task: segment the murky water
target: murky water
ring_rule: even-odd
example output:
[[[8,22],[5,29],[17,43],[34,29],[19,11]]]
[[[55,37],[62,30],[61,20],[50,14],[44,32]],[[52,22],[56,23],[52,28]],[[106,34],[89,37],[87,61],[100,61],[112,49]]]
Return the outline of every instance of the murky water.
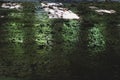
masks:
[[[54,19],[50,20],[42,9],[38,9],[40,4],[38,3],[23,3],[24,7],[24,9],[20,11],[6,9],[0,8],[0,16],[5,16],[0,18],[0,76],[1,76],[0,80],[20,80],[24,79],[31,80],[91,80],[89,79],[97,80],[101,80],[106,78],[110,80],[119,80],[119,76],[118,75],[120,71],[120,27],[109,27],[101,24],[99,25],[96,24],[94,27],[86,27],[82,26],[80,21],[78,20],[70,20]]]

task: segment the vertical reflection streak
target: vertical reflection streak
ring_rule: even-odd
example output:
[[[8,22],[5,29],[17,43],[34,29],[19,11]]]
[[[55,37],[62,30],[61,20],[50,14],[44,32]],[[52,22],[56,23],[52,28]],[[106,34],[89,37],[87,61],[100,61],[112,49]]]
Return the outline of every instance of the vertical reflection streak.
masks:
[[[22,17],[21,13],[16,11],[17,12],[15,12],[11,10],[5,10],[2,12],[6,11],[7,14],[3,19],[5,18],[5,22],[3,23],[2,23],[4,27],[4,28],[1,29],[6,30],[4,31],[8,33],[6,34],[5,32],[4,38],[5,36],[4,41],[5,42],[2,42],[4,47],[3,47],[2,51],[4,48],[4,52],[2,52],[2,54],[4,53],[4,55],[1,56],[4,58],[5,56],[5,61],[4,59],[2,61],[5,63],[1,65],[5,68],[0,68],[2,70],[5,70],[3,71],[2,71],[2,75],[5,75],[14,76],[14,74],[14,73],[18,73],[17,72],[20,67],[17,66],[21,63],[19,63],[24,52],[23,49],[22,45],[23,39],[23,33],[22,28],[24,24],[20,22],[19,22],[22,18]],[[18,74],[15,75],[16,76],[18,76]],[[1,53],[1,50],[0,52]]]
[[[35,40],[37,44],[39,47],[39,49],[46,49],[47,50],[48,49],[49,51],[50,47],[51,43],[52,45],[51,40],[52,40],[51,29],[50,25],[51,23],[50,19],[48,19],[48,18],[45,13],[45,12],[42,11],[44,10],[36,10],[35,13],[35,24],[34,22],[35,29],[34,27],[35,31],[35,35],[36,39]],[[39,5],[37,6],[36,4],[36,7],[39,7]]]
[[[98,55],[96,54],[100,53],[105,50],[105,38],[103,34],[105,34],[101,31],[104,31],[104,25],[102,24],[95,24],[95,26],[89,30],[88,39],[89,43],[88,41],[88,47],[91,54],[92,55]]]
[[[65,22],[64,22],[63,26],[63,30],[62,34],[64,41],[64,46],[63,46],[65,53],[69,55],[72,51],[73,50],[74,50],[78,41],[79,31],[79,22],[75,20],[70,20]],[[66,53],[66,51],[67,51],[67,52]]]
[[[22,18],[23,20],[23,14],[20,12],[11,12],[8,14],[8,19],[9,17],[10,21],[7,22],[7,24],[9,35],[8,33],[9,38],[8,39],[11,44],[10,43],[12,50],[10,50],[15,52],[12,52],[16,54],[14,55],[18,55],[18,57],[23,54],[20,53],[24,53],[22,46],[23,41],[23,37],[24,33],[22,29],[24,25],[21,21]],[[12,19],[12,21],[10,20]],[[15,20],[16,19],[18,20]]]

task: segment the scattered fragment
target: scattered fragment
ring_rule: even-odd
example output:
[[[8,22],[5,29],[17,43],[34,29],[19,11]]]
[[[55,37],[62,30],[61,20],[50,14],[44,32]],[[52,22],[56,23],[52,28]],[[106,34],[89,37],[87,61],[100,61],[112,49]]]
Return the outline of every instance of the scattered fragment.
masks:
[[[90,9],[98,9],[98,7],[94,6],[89,6]]]
[[[98,13],[105,13],[112,14],[117,12],[115,10],[111,10],[101,9],[97,9],[99,10],[94,10]]]
[[[120,27],[120,24],[116,25],[119,27]]]
[[[89,6],[89,8],[93,10],[99,14],[102,15],[105,13],[110,14],[116,13],[116,11],[114,10],[112,10],[100,9],[98,7],[94,6]]]
[[[3,8],[12,9],[21,9],[22,7],[23,6],[19,3],[3,3],[1,7]]]
[[[71,11],[71,10],[66,9],[68,8],[64,8],[60,7],[64,4],[60,3],[41,3],[42,6],[45,12],[47,12],[49,17],[49,18],[53,19],[51,18],[56,18],[69,19],[79,19],[79,16]]]
[[[0,18],[4,18],[6,16],[1,15]]]

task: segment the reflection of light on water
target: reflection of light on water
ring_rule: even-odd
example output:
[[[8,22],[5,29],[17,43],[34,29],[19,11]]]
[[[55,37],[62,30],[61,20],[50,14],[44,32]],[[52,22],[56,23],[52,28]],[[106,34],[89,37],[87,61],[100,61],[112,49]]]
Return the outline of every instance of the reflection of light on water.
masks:
[[[22,14],[20,13],[10,12],[12,13],[9,13],[7,17],[10,19],[9,21],[5,23],[5,28],[8,32],[7,37],[6,35],[7,38],[5,39],[7,39],[9,43],[8,48],[9,52],[14,53],[16,53],[13,55],[17,56],[17,59],[19,56],[20,58],[21,53],[24,53],[22,46],[23,41],[24,33],[22,29],[22,28],[24,25],[24,23],[20,23],[20,22],[14,20],[14,19],[19,18],[23,19]],[[16,57],[13,57],[15,58],[16,58]]]
[[[22,43],[23,41],[23,34],[22,30],[19,29],[25,24],[13,22],[10,22],[7,24],[9,33],[8,36],[9,34],[9,40],[12,42]]]
[[[22,23],[14,21],[11,21],[7,23],[8,28],[9,32],[9,39],[11,42],[22,43],[23,41],[23,31],[20,29],[25,25]],[[18,18],[19,19],[23,19],[23,13],[20,13],[12,12],[8,14],[8,17],[13,19]]]
[[[47,45],[48,44],[48,40],[49,42],[52,37],[50,34],[51,32],[51,28],[48,26],[43,26],[45,27],[38,26],[36,29],[36,35],[35,33],[36,37],[36,40],[37,44],[42,45]],[[38,28],[38,29],[37,30],[37,28]]]
[[[35,16],[36,23],[35,21],[34,25],[35,29],[35,34],[36,40],[35,40],[38,45],[45,45],[43,46],[47,45],[47,46],[52,43],[50,42],[52,38],[51,32],[50,21],[46,15],[47,14],[43,14],[45,13],[41,10],[40,11],[36,11]]]
[[[64,24],[63,31],[63,37],[65,44],[66,48],[70,48],[74,47],[74,46],[78,39],[78,34],[79,36],[78,32],[79,34],[79,28],[78,21],[74,20],[70,20],[69,22],[65,22]]]
[[[88,45],[90,52],[95,53],[97,53],[103,51],[105,48],[105,41],[102,31],[102,27],[104,27],[104,25],[100,24],[96,24],[94,28],[93,26],[93,28],[89,30],[89,36],[88,34],[89,44]]]

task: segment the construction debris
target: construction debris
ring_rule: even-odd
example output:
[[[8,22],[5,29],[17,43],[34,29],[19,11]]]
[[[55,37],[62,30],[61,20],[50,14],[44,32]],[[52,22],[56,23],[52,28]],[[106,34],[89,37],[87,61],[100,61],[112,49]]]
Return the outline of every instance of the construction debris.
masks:
[[[105,13],[112,14],[117,12],[115,10],[111,10],[101,9],[97,9],[99,10],[94,10],[98,13]]]
[[[3,3],[1,7],[3,8],[12,9],[21,9],[22,7],[23,6],[19,3]]]
[[[63,7],[60,7],[64,5],[61,3],[41,3],[42,8],[43,6],[44,11],[48,13],[49,18],[52,18],[50,19],[55,18],[69,19],[79,19],[79,15],[78,17],[77,14],[73,13],[72,11],[67,8],[61,8]]]
[[[102,15],[105,13],[110,14],[116,13],[116,11],[114,10],[112,10],[100,9],[98,7],[94,6],[89,6],[89,8],[93,10],[99,14]]]
[[[98,7],[94,6],[89,6],[90,9],[98,9]]]

